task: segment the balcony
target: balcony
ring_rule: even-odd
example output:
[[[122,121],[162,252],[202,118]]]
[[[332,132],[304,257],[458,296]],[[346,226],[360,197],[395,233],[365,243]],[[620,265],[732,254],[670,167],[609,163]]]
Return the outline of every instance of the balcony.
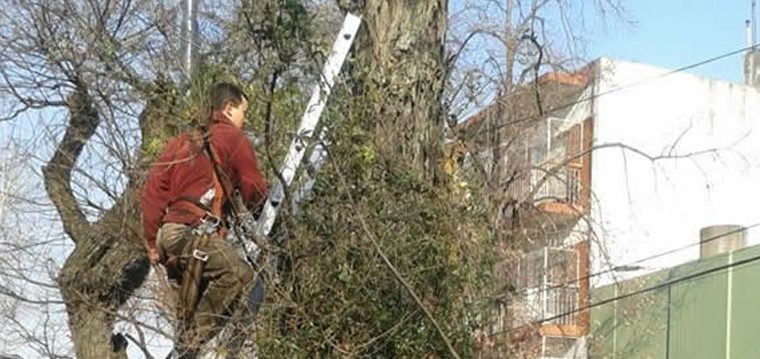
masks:
[[[588,289],[588,280],[582,275],[587,269],[587,243],[583,242],[569,247],[546,247],[526,254],[517,267],[516,293],[512,296],[508,306],[508,326],[520,332],[519,328],[538,329],[541,336],[560,337],[580,337],[584,335],[587,326],[586,311],[578,310],[585,306]]]
[[[512,327],[518,327],[536,322],[541,322],[541,326],[550,324],[562,326],[577,325],[578,322],[573,312],[578,308],[578,299],[579,291],[577,286],[573,286],[554,288],[550,286],[543,286],[525,290],[521,298],[512,302]],[[544,320],[547,318],[553,318],[549,320]],[[573,313],[564,315],[564,313]]]
[[[535,168],[528,171],[513,182],[508,189],[508,193],[514,198],[520,201],[525,201],[529,195],[533,193],[532,203],[544,212],[574,215],[585,212],[586,203],[582,195],[583,184],[582,179],[582,165],[574,163],[559,167],[554,173],[550,173],[546,170]]]
[[[587,304],[588,280],[585,276],[588,266],[588,242],[584,241],[570,246],[549,246],[530,252],[523,256],[516,268],[517,274],[514,284],[516,291],[507,301],[505,321],[511,343],[530,353],[529,357],[544,359],[586,358],[586,345],[585,336],[588,330],[588,311],[583,309]]]
[[[578,308],[579,287],[578,276],[579,259],[577,250],[573,248],[544,247],[544,248],[527,254],[519,263],[517,284],[518,294],[513,302],[512,328],[538,321],[543,321],[542,324],[570,325],[578,325],[573,311]],[[561,315],[564,313],[572,313],[567,315]]]
[[[549,118],[526,131],[524,142],[507,155],[514,169],[518,172],[506,190],[511,197],[520,202],[529,202],[545,212],[558,214],[575,215],[585,213],[588,209],[590,181],[590,155],[582,152],[591,146],[592,119],[565,128],[563,119]]]

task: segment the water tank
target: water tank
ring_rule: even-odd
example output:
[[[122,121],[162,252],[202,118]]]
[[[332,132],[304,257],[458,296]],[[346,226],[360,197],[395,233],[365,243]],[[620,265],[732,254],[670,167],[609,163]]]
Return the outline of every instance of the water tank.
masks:
[[[746,229],[738,225],[714,225],[705,227],[700,230],[700,257],[703,258],[736,250],[745,246]]]

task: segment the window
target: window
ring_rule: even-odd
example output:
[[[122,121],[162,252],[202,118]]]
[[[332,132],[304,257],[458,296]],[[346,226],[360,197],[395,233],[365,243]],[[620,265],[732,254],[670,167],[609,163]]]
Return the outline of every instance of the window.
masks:
[[[565,119],[549,117],[534,127],[526,138],[529,142],[527,146],[529,163],[534,166],[540,165],[551,159],[563,159],[565,154],[565,149],[567,145],[566,134],[560,131],[561,127]]]

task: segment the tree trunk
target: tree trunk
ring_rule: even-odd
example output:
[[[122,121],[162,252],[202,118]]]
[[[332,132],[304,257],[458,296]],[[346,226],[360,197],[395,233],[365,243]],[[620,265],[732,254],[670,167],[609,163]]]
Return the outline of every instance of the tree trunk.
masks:
[[[357,56],[354,78],[358,80],[364,106],[369,106],[366,118],[376,128],[375,137],[378,147],[393,161],[405,161],[421,171],[423,178],[435,182],[442,178],[442,124],[441,98],[445,79],[444,43],[447,15],[447,0],[367,0],[354,2],[354,9],[361,8],[364,21],[356,46]]]
[[[140,243],[140,235],[135,230],[135,224],[139,224],[135,202],[131,200],[134,196],[128,194],[99,221],[93,225],[93,229],[89,235],[77,239],[75,249],[67,259],[58,277],[58,284],[67,306],[70,327],[74,341],[77,358],[120,358],[122,354],[112,344],[112,333],[117,312],[137,287],[141,285],[149,272],[149,268],[144,249]]]
[[[58,146],[54,155],[43,170],[46,191],[59,212],[65,232],[75,244],[75,248],[66,260],[56,280],[66,305],[77,359],[126,358],[124,337],[114,336],[113,331],[117,311],[143,282],[149,273],[149,265],[142,242],[138,201],[141,182],[141,171],[127,174],[130,180],[124,194],[94,223],[88,222],[77,202],[70,183],[72,171],[81,152],[99,125],[99,115],[86,86],[81,83],[67,101],[70,116],[67,131]],[[148,103],[140,122],[144,138],[142,153],[148,153],[154,138],[166,136],[171,127],[166,125],[168,116],[161,109],[172,109],[171,102],[164,87],[159,86],[155,92],[154,100]]]
[[[69,327],[73,333],[72,337],[76,350],[76,358],[97,358],[118,359],[127,358],[125,348],[114,346],[114,336],[108,335],[113,329],[114,316],[109,314],[107,309],[98,307],[96,305],[90,306],[83,303],[68,306],[69,314]]]

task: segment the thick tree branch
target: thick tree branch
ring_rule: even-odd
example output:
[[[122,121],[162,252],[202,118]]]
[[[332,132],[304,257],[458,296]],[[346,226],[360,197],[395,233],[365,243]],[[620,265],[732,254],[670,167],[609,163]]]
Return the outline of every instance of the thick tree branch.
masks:
[[[68,126],[63,138],[56,149],[55,153],[43,170],[45,188],[51,200],[55,206],[62,220],[64,230],[71,238],[75,242],[86,234],[90,226],[73,193],[71,183],[71,174],[77,159],[88,141],[93,135],[99,124],[99,116],[91,98],[85,86],[81,82],[67,100],[67,104],[70,114]]]

